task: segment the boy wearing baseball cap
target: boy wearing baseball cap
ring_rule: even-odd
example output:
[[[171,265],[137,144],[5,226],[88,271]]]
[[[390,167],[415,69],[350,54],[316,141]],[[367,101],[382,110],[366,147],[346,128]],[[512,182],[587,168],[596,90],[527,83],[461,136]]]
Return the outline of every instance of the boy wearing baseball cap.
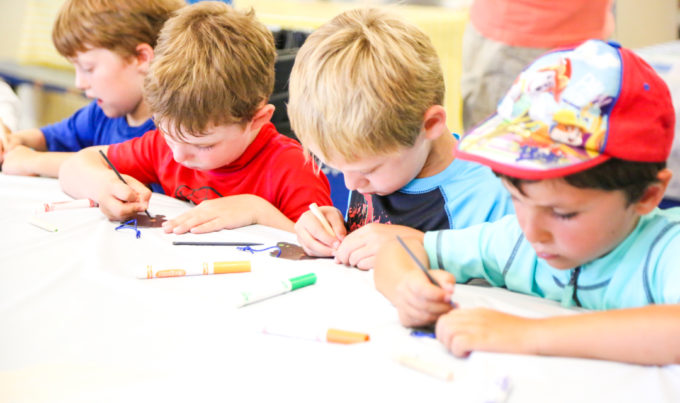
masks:
[[[656,209],[672,176],[665,163],[671,149],[674,130],[674,113],[668,88],[652,68],[629,50],[600,41],[588,41],[573,49],[559,49],[544,55],[524,70],[499,105],[497,114],[461,138],[456,157],[489,165],[502,179],[513,200],[517,216],[508,216],[495,223],[486,223],[464,229],[426,233],[422,242],[408,242],[419,258],[438,270],[431,272],[442,287],[432,285],[397,242],[385,245],[378,254],[375,270],[376,287],[397,307],[402,324],[410,327],[436,322],[436,337],[458,357],[477,350],[527,354],[583,357],[658,365],[680,362],[680,209],[661,210]],[[595,311],[577,315],[530,319],[481,308],[453,310],[450,303],[454,284],[474,277],[483,277],[493,285]]]

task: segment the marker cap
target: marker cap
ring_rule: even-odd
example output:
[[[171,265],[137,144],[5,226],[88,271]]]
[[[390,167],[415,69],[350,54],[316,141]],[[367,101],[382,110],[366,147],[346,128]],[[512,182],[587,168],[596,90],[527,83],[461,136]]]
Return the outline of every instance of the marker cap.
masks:
[[[309,273],[304,275],[288,279],[290,280],[291,286],[291,291],[300,288],[317,283],[316,282],[317,278],[315,273]]]
[[[213,270],[215,274],[235,273],[244,272],[251,272],[251,266],[250,261],[223,261],[221,262],[213,262]]]

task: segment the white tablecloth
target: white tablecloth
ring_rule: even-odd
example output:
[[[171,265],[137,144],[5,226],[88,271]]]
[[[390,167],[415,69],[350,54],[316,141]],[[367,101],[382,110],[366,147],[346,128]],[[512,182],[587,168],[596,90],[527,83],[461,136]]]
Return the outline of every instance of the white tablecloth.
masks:
[[[260,226],[203,235],[166,235],[159,229],[143,229],[140,240],[129,230],[118,231],[96,208],[47,213],[42,217],[60,227],[57,233],[48,232],[27,223],[41,202],[68,200],[53,179],[0,176],[0,402],[279,401],[483,401],[491,395],[496,381],[505,377],[511,384],[508,402],[595,402],[680,401],[680,366],[647,367],[592,360],[477,353],[466,359],[455,359],[436,340],[411,337],[398,321],[395,309],[373,287],[372,273],[335,265],[329,260],[292,261],[239,251],[232,247],[173,246],[171,240],[256,241],[270,246],[279,241],[295,242],[294,235]],[[462,307],[481,305],[530,316],[572,313],[551,302],[496,289],[458,285],[455,298]],[[136,279],[135,273],[150,263],[180,266],[191,263],[251,259],[252,273],[145,280]],[[370,333],[370,343],[342,345],[262,334],[263,325],[281,323],[325,326]],[[232,307],[237,292],[251,286],[310,272],[318,274],[318,284],[239,309]],[[455,381],[446,382],[400,365],[394,358],[403,354],[416,355],[425,360],[451,368]],[[148,211],[172,217],[190,207],[180,201],[154,194]]]

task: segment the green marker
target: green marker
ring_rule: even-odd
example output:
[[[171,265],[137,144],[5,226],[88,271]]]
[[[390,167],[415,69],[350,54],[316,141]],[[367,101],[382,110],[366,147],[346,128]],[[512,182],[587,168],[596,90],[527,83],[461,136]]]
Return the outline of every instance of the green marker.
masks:
[[[240,299],[235,306],[240,307],[278,295],[282,294],[307,286],[315,284],[317,278],[315,272],[283,280],[252,291],[244,291],[240,293]]]

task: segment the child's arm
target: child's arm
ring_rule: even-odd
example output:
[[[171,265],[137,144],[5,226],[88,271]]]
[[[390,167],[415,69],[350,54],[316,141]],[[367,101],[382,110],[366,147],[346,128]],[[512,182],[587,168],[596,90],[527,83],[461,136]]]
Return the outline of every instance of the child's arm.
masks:
[[[19,145],[4,153],[4,161],[2,164],[2,170],[4,174],[29,176],[34,175],[52,177],[57,177],[62,163],[68,158],[74,154],[70,152],[56,152],[36,151],[23,145]]]
[[[344,238],[334,254],[336,262],[347,265],[354,266],[363,270],[368,270],[373,268],[375,264],[375,258],[381,246],[386,243],[395,239],[397,235],[405,239],[410,238],[418,239],[422,242],[424,234],[420,231],[413,228],[401,225],[397,225],[376,223],[370,223],[352,232]]]
[[[451,296],[455,282],[454,276],[447,272],[439,270],[431,270],[430,273],[443,288],[432,285],[397,240],[386,243],[381,247],[377,255],[374,271],[374,280],[376,288],[397,308],[400,320],[403,325],[411,327],[428,325],[434,323],[439,316],[451,310]],[[421,240],[412,239],[405,239],[405,242],[419,260],[427,267],[430,265]]]
[[[151,191],[143,184],[129,175],[122,175],[127,183],[123,183],[117,176],[114,171],[110,169],[98,151],[101,150],[106,153],[108,146],[88,147],[76,153],[61,165],[59,172],[59,180],[63,191],[75,198],[89,198],[98,202],[101,210],[110,220],[120,220],[148,209],[148,202],[151,196]]]
[[[523,318],[483,308],[453,310],[439,319],[436,328],[437,338],[457,356],[464,356],[475,350],[525,354],[590,358],[618,361],[647,365],[680,364],[680,305],[652,305],[640,308],[614,310],[538,319]]]
[[[6,133],[0,143],[0,163],[4,161],[4,157],[7,152],[18,146],[22,145],[38,151],[47,151],[47,146],[45,138],[40,129],[32,129],[11,133]]]
[[[173,219],[163,223],[163,229],[168,233],[172,232],[177,234],[181,234],[190,231],[194,233],[203,233],[217,231],[223,229],[232,229],[254,224],[260,224],[292,232],[294,227],[294,223],[269,202],[258,196],[245,194],[218,198],[205,201],[188,211]]]
[[[340,243],[346,235],[346,231],[342,214],[337,208],[330,206],[322,206],[318,208],[333,230],[333,235],[329,234],[320,221],[311,210],[303,213],[295,224],[294,228],[299,243],[306,253],[311,256],[333,256]]]

